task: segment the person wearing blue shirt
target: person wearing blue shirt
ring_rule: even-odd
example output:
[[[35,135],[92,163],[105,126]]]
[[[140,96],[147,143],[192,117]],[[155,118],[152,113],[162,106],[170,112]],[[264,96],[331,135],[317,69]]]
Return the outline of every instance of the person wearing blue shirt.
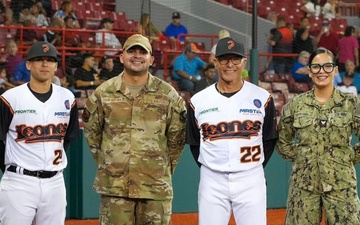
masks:
[[[310,54],[309,52],[305,51],[301,51],[299,54],[298,59],[293,65],[291,69],[291,74],[297,83],[298,82],[307,83],[311,83],[312,81],[308,74],[309,74],[308,65]]]
[[[12,83],[15,85],[20,85],[24,83],[26,83],[30,81],[30,72],[26,67],[26,61],[23,61],[15,68],[13,77],[12,79]]]
[[[351,83],[355,86],[356,86],[358,93],[360,93],[360,73],[356,72],[355,69],[356,67],[354,61],[350,60],[347,60],[345,63],[345,72],[341,72],[340,74],[341,80],[343,80],[345,76],[352,76],[353,78],[353,82]]]
[[[199,51],[195,44],[189,43],[186,47],[184,53],[178,56],[175,60],[173,66],[173,74],[172,79],[177,81],[179,89],[182,91],[189,91],[191,94],[194,90],[196,82],[202,78],[198,75],[198,71],[203,69],[206,67],[206,63],[202,60],[196,55]]]
[[[177,39],[180,34],[188,34],[187,28],[179,22],[181,22],[181,17],[179,12],[174,12],[172,15],[172,23],[167,26],[165,30],[165,36],[173,40]],[[180,41],[185,41],[189,42],[189,37],[182,36],[181,38],[180,36]]]

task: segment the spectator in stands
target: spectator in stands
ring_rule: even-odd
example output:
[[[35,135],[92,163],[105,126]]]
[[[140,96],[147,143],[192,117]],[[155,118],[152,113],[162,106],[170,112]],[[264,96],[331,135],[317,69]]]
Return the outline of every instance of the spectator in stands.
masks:
[[[188,91],[191,93],[193,92],[195,87],[195,83],[199,81],[201,77],[198,72],[206,67],[206,63],[202,60],[196,55],[199,51],[195,44],[189,43],[185,48],[184,53],[175,58],[173,69],[173,74],[172,79],[178,82],[179,90],[184,91]]]
[[[304,14],[307,17],[319,17],[321,13],[321,6],[319,5],[318,0],[304,0],[304,4],[302,5],[300,9]]]
[[[12,79],[13,75],[14,75],[14,71],[17,65],[23,61],[23,59],[22,55],[18,53],[18,47],[17,43],[13,40],[11,40],[7,43],[6,48],[6,53],[0,60],[1,63],[5,63],[4,67],[6,70],[8,76]]]
[[[19,64],[18,64],[14,71],[14,75],[13,78],[12,83],[17,86],[28,82],[30,81],[30,72],[26,67],[26,61],[24,60]]]
[[[215,83],[216,83],[216,69],[214,64],[213,63],[209,63],[204,69],[204,78],[199,81],[195,84],[195,92],[194,94],[206,88]]]
[[[75,80],[73,76],[66,75],[60,78],[60,82],[61,86],[66,88],[70,90],[75,96],[76,98],[78,94],[78,93],[75,89]]]
[[[309,19],[306,17],[302,17],[300,21],[300,27],[297,31],[292,45],[293,49],[293,53],[299,53],[303,51],[312,52],[313,52],[313,40],[310,34],[310,30],[311,26],[310,27]]]
[[[9,81],[7,76],[6,69],[3,67],[1,67],[0,70],[0,94],[4,93],[7,90],[14,87],[16,86],[14,85],[10,82]]]
[[[309,62],[310,53],[306,51],[301,51],[298,57],[298,59],[293,65],[291,70],[291,74],[295,80],[296,82],[311,83],[312,83],[312,79],[309,76],[308,64]]]
[[[94,89],[103,82],[102,78],[101,80],[98,73],[94,68],[95,63],[95,59],[93,55],[91,54],[85,53],[83,56],[83,61],[82,66],[76,69],[74,74],[75,82],[75,87],[78,89]]]
[[[279,17],[276,24],[277,29],[274,32],[271,39],[270,38],[268,42],[272,47],[272,53],[290,54],[292,51],[293,34],[292,30],[287,27],[286,25],[286,21],[283,17]],[[291,57],[281,56],[274,56],[273,59],[273,65],[275,73],[279,74],[286,73],[290,72],[290,68],[292,64],[292,59]]]
[[[353,77],[353,81],[352,82],[356,87],[359,93],[360,91],[360,73],[356,72],[355,69],[355,65],[354,61],[350,60],[347,60],[345,63],[345,71],[339,73],[342,82],[345,76],[349,76]]]
[[[53,19],[48,29],[43,36],[43,40],[52,44],[55,46],[60,46],[62,45],[61,36],[62,38],[62,33],[63,32],[54,30],[53,28],[64,28],[64,20],[58,17],[57,17]]]
[[[37,4],[33,4],[30,9],[31,13],[31,17],[35,20],[35,25],[39,27],[45,27],[49,26],[49,24],[48,20],[45,16],[45,15],[41,13],[41,9],[39,5]]]
[[[170,40],[174,41],[178,38],[180,34],[188,34],[188,31],[186,27],[180,23],[181,21],[181,17],[179,12],[173,12],[172,17],[172,23],[171,23],[166,27],[165,32],[165,36],[166,36],[171,39]],[[182,36],[181,38],[180,36],[180,41],[183,41],[190,42],[190,38],[186,36]]]
[[[269,12],[267,16],[267,20],[273,23],[274,24],[276,24],[276,22],[278,18],[278,13],[273,11],[272,11],[270,12]]]
[[[112,33],[114,21],[109,18],[103,18],[100,24],[101,29],[98,30],[102,32],[100,32],[96,33],[96,38],[95,36],[96,42],[100,47],[104,46],[106,48],[110,48],[115,50],[117,51],[108,51],[104,53],[107,55],[115,55],[122,50],[122,46],[120,42],[114,33]],[[105,39],[103,41],[103,37],[104,35]]]
[[[323,18],[331,20],[332,19],[338,18],[340,17],[340,13],[336,11],[338,6],[339,0],[327,0],[323,7],[322,5],[322,10]]]
[[[162,35],[162,33],[159,28],[154,25],[150,20],[150,15],[146,13],[143,13],[140,18],[140,20],[138,24],[137,25],[137,32],[143,35],[144,36],[148,37],[150,41],[153,40],[159,40]]]
[[[0,4],[0,24],[5,25],[14,25],[13,12],[11,8],[5,7],[5,6],[1,1]]]
[[[36,32],[33,28],[35,25],[35,20],[30,17],[25,17],[24,19],[22,33],[22,37],[21,34],[21,29],[17,29],[16,36],[15,34],[15,38],[19,43],[21,39],[22,41],[22,45],[24,45],[29,46],[38,41],[38,37]]]
[[[226,37],[230,37],[230,34],[228,30],[224,29],[222,30],[220,30],[218,34],[218,40],[219,40]],[[215,56],[217,43],[215,43],[212,47],[211,49],[211,53],[209,57],[209,63],[213,63]]]
[[[123,70],[123,65],[119,62],[116,63],[116,65],[115,67],[114,59],[107,55],[106,55],[102,57],[100,65],[101,65],[100,78],[102,80],[107,80],[120,74]]]
[[[54,20],[57,16],[58,17],[62,19],[63,19],[67,16],[72,16],[70,17],[74,18],[74,27],[76,28],[80,28],[80,25],[78,20],[76,16],[73,12],[73,8],[72,3],[68,0],[64,0],[61,4],[61,6],[59,10],[55,12],[54,16],[53,14],[53,18]]]
[[[64,25],[66,29],[65,36],[65,46],[70,47],[76,47],[81,46],[82,43],[81,38],[78,32],[74,31],[70,31],[69,29],[75,29],[74,24],[74,18],[71,16],[66,16],[64,19]],[[72,51],[73,53],[73,50]]]
[[[30,9],[32,5],[31,3],[27,4],[22,5],[22,6],[21,10],[19,14],[19,18],[18,22],[21,24],[23,24],[25,22],[25,18],[29,18],[27,17],[31,15],[31,11]]]
[[[354,74],[345,74],[344,79],[343,77],[342,82],[337,85],[336,88],[341,91],[347,93],[351,93],[355,95],[356,97],[358,94],[358,92],[356,87],[353,83],[354,78]]]
[[[360,27],[355,25],[354,24],[355,29],[355,33],[356,33],[355,37],[357,38],[359,46],[360,46]],[[360,64],[356,69],[359,73],[360,71]],[[359,53],[359,57],[360,55],[360,47],[358,52],[359,52],[358,55]]]
[[[344,37],[341,38],[338,43],[338,47],[339,51],[338,52],[339,70],[340,72],[345,71],[345,62],[348,60],[352,60],[355,64],[356,67],[360,66],[359,65],[359,44],[357,38],[355,38],[356,33],[355,32],[355,28],[352,26],[348,26],[345,30]]]
[[[329,20],[323,20],[322,25],[322,27],[318,35],[315,37],[314,42],[314,46],[316,46],[318,48],[322,47],[327,49],[331,51],[334,55],[337,55],[338,49],[338,47],[339,35],[337,34],[333,31],[330,23]]]

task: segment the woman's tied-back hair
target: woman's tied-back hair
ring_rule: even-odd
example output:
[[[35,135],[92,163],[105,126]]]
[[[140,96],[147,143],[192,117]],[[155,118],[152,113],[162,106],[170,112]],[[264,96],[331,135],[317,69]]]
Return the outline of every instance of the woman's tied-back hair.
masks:
[[[315,56],[319,55],[317,54],[322,54],[324,53],[330,56],[332,60],[333,63],[335,63],[335,58],[333,53],[329,50],[325,48],[321,47],[319,48],[318,48],[313,52],[312,53],[309,58],[309,64],[311,64]]]

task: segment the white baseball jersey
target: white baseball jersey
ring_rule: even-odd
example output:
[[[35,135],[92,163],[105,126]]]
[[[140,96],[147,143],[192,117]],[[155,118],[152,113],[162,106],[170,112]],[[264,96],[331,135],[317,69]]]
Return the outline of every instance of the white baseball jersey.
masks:
[[[77,135],[78,131],[77,122],[78,118],[74,118],[70,121],[71,110],[76,103],[74,95],[68,90],[59,86],[52,84],[52,93],[50,97],[46,102],[42,102],[37,99],[27,86],[29,84],[24,84],[7,91],[1,97],[1,107],[2,118],[0,122],[0,137],[3,141],[6,138],[5,165],[15,165],[33,171],[41,170],[50,171],[59,171],[63,169],[67,166],[67,160],[63,145],[64,139],[68,139]]]
[[[196,126],[197,129],[187,129],[187,143],[191,145],[200,145],[200,155],[198,161],[203,165],[215,171],[226,172],[236,172],[248,170],[260,165],[264,160],[264,155],[263,140],[269,140],[277,137],[274,107],[268,107],[268,104],[273,104],[273,100],[269,92],[251,83],[245,81],[241,90],[229,98],[222,95],[216,90],[215,84],[207,88],[193,96],[190,101],[193,112],[187,112],[194,114],[194,122],[188,121],[191,126]],[[266,138],[262,137],[266,129]],[[267,108],[271,108],[270,112]]]

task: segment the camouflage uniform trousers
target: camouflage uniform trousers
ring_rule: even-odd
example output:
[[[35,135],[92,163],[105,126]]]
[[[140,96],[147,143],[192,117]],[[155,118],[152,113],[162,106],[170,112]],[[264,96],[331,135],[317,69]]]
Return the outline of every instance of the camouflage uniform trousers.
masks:
[[[100,205],[100,225],[171,225],[171,214],[172,200],[162,200],[140,199],[125,198],[121,197],[108,196],[102,195]]]
[[[360,225],[360,205],[356,187],[322,193],[318,193],[291,186],[289,190],[287,205],[287,210],[286,214],[285,225],[320,225],[322,217],[322,211],[323,209],[327,225]]]

